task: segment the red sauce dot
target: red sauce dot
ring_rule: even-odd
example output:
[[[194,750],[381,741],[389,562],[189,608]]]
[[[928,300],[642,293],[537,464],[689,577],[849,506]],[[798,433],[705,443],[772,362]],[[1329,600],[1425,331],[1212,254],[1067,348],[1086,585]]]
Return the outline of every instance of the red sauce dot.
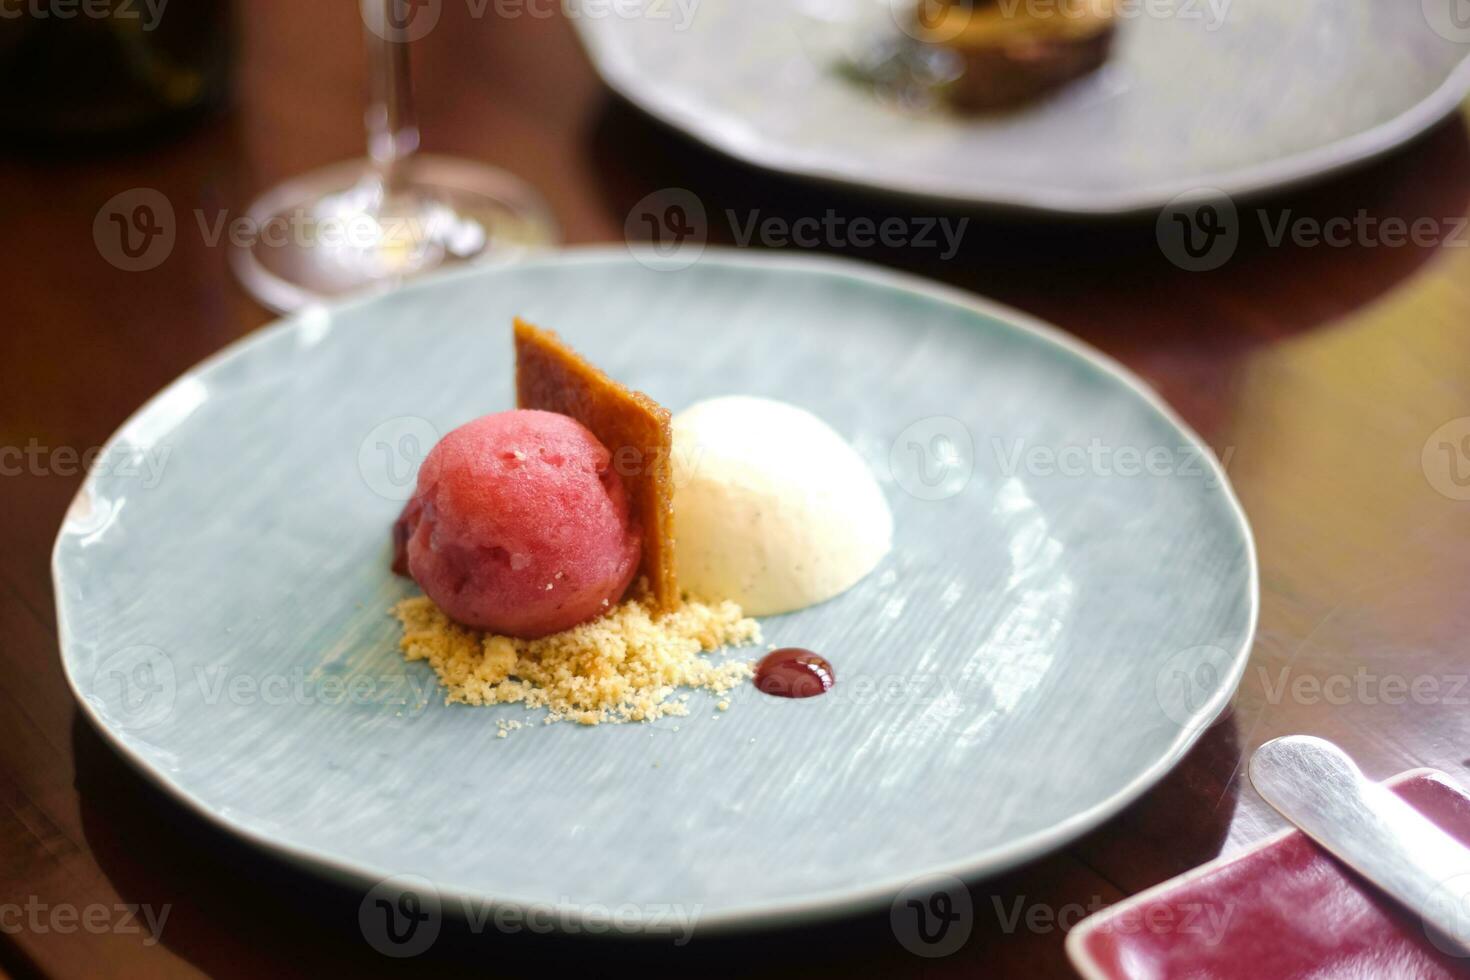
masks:
[[[757,688],[768,695],[791,698],[803,698],[821,695],[830,689],[835,682],[835,673],[826,659],[812,651],[800,648],[783,648],[770,653],[759,661],[755,668],[754,683]]]

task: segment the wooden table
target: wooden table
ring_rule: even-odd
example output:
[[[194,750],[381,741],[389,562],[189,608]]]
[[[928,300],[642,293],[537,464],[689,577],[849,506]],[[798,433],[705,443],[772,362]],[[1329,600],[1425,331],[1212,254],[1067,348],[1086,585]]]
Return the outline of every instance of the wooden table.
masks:
[[[1270,246],[1255,215],[1430,218],[1448,234],[1470,199],[1470,146],[1459,117],[1392,157],[1329,183],[1243,208],[1241,249],[1221,270],[1185,273],[1160,256],[1152,220],[1077,223],[975,215],[961,254],[942,262],[930,251],[843,251],[962,285],[1058,324],[1119,358],[1156,386],[1223,455],[1255,530],[1263,573],[1261,630],[1234,707],[1169,778],[1119,818],[1061,853],[974,889],[974,933],[960,953],[928,961],[903,950],[882,913],[829,927],[737,940],[697,940],[684,948],[539,936],[447,934],[413,966],[451,972],[520,972],[585,964],[737,974],[1070,976],[1062,949],[1064,930],[1082,914],[1247,843],[1281,826],[1241,777],[1242,761],[1260,742],[1287,732],[1315,733],[1340,741],[1373,777],[1433,765],[1470,784],[1470,601],[1470,446],[1464,430],[1435,431],[1470,412],[1470,236],[1434,245]],[[355,6],[262,0],[243,9],[238,106],[225,115],[165,143],[78,158],[0,158],[3,321],[0,337],[0,447],[36,447],[34,467],[10,453],[0,492],[0,906],[35,906],[0,918],[0,971],[68,976],[385,974],[395,965],[366,946],[356,924],[361,893],[294,871],[210,828],[163,797],[108,749],[75,709],[59,664],[48,565],[51,541],[80,479],[73,456],[100,444],[141,401],[191,364],[270,319],[230,279],[223,249],[207,245],[191,214],[238,214],[255,192],[287,176],[360,153],[362,66]],[[570,242],[621,241],[630,206],[655,189],[686,186],[715,214],[915,216],[933,212],[761,174],[697,147],[618,103],[598,83],[562,19],[471,20],[466,5],[445,3],[442,23],[417,49],[425,145],[502,164],[545,191]],[[106,263],[92,243],[92,221],[105,200],[134,186],[160,189],[180,214],[177,246],[157,270],[129,274]],[[171,908],[158,943],[128,929],[117,903]],[[94,904],[95,929],[62,930]]]

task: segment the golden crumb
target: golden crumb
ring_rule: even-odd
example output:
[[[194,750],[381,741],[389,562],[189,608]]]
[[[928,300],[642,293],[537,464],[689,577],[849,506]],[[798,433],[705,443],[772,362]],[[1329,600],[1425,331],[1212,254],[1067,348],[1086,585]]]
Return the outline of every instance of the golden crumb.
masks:
[[[404,627],[400,647],[408,661],[427,660],[447,690],[446,701],[475,705],[520,703],[529,708],[548,708],[547,722],[569,720],[588,725],[652,720],[669,715],[688,715],[688,705],[674,695],[677,688],[702,688],[721,695],[752,674],[751,664],[741,661],[714,662],[703,654],[722,647],[761,643],[760,626],[732,601],[712,604],[691,601],[670,612],[658,614],[647,591],[635,589],[632,597],[608,609],[601,617],[563,632],[531,641],[477,632],[454,623],[426,596],[401,600],[391,611]],[[497,738],[520,726],[520,722],[501,722]]]

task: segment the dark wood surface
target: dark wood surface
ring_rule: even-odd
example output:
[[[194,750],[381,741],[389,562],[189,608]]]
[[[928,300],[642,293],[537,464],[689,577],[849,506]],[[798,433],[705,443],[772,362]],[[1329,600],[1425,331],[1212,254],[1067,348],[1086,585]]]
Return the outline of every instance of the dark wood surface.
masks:
[[[1316,733],[1339,741],[1376,777],[1430,765],[1470,784],[1470,601],[1470,502],[1454,498],[1470,468],[1470,443],[1422,457],[1433,432],[1470,412],[1470,238],[1426,246],[1270,247],[1253,217],[1245,217],[1239,253],[1218,272],[1184,273],[1160,256],[1151,220],[1073,222],[975,214],[960,255],[943,262],[930,251],[840,251],[958,284],[1050,320],[1121,359],[1160,390],[1223,455],[1254,528],[1261,558],[1262,619],[1249,670],[1231,710],[1162,784],[1107,826],[1050,858],[974,888],[975,930],[963,950],[944,959],[918,959],[897,944],[884,913],[817,929],[671,945],[448,931],[413,967],[441,972],[518,973],[579,966],[784,975],[1069,976],[1059,925],[1280,827],[1242,777],[1242,758],[1263,741],[1286,732]],[[356,921],[360,892],[297,872],[200,823],[131,771],[77,714],[60,669],[47,559],[52,539],[80,479],[64,450],[97,447],[145,398],[196,361],[271,319],[231,281],[223,249],[205,243],[191,212],[238,214],[254,193],[282,178],[361,152],[362,62],[355,5],[261,1],[242,9],[238,102],[228,113],[170,139],[99,155],[1,157],[0,446],[47,448],[44,465],[0,481],[0,904],[170,906],[159,943],[123,928],[62,932],[45,923],[0,931],[0,972],[68,977],[381,973],[398,967],[365,944]],[[654,189],[692,189],[714,214],[917,216],[935,211],[762,174],[703,150],[616,101],[597,81],[562,19],[471,20],[464,5],[445,4],[442,24],[416,49],[426,147],[499,163],[541,187],[571,243],[622,240],[629,207]],[[1430,218],[1449,230],[1470,203],[1470,151],[1464,118],[1456,117],[1393,156],[1308,190],[1250,203],[1274,215]],[[92,242],[92,221],[105,200],[135,186],[163,191],[181,217],[174,253],[154,271],[126,273],[105,262]],[[1007,927],[1016,908],[1043,910]]]

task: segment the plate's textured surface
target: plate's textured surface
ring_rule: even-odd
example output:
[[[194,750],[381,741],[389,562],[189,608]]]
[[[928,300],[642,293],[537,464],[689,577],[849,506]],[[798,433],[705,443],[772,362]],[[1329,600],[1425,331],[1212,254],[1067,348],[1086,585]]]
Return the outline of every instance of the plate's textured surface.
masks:
[[[642,0],[643,16],[582,17],[575,20],[594,61],[608,82],[641,107],[716,147],[759,166],[928,197],[1066,211],[1111,212],[1157,207],[1177,194],[1209,186],[1235,194],[1308,177],[1381,152],[1421,131],[1455,107],[1466,91],[1470,25],[1454,18],[1458,0],[1166,0],[1126,3],[1113,56],[1102,71],[1012,113],[970,118],[933,111],[906,111],[883,102],[838,70],[881,37],[900,35],[892,9],[907,12],[907,0],[701,0],[687,15],[665,0]]]
[[[1255,617],[1254,561],[1246,527],[1212,463],[1149,396],[1069,342],[987,312],[957,295],[841,262],[739,259],[713,252],[679,275],[649,271],[619,250],[596,250],[435,281],[269,329],[181,378],[125,425],[78,499],[58,541],[55,563],[65,670],[91,715],[120,749],[189,803],[240,833],[310,862],[361,875],[422,874],[446,893],[573,905],[695,906],[710,925],[876,901],[922,871],[994,871],[1075,835],[1130,800],[1177,758],[1234,689]],[[533,726],[496,739],[496,719],[530,719],[521,709],[444,706],[427,667],[402,663],[387,607],[410,589],[388,572],[388,532],[417,460],[438,432],[511,403],[511,315],[554,327],[613,374],[678,409],[702,397],[738,392],[782,398],[814,410],[854,442],[883,482],[896,517],[896,549],[867,581],[825,606],[765,622],[768,641],[814,647],[834,662],[839,683],[829,696],[790,702],[739,689],[726,713],[695,693],[689,718],[621,727]]]

